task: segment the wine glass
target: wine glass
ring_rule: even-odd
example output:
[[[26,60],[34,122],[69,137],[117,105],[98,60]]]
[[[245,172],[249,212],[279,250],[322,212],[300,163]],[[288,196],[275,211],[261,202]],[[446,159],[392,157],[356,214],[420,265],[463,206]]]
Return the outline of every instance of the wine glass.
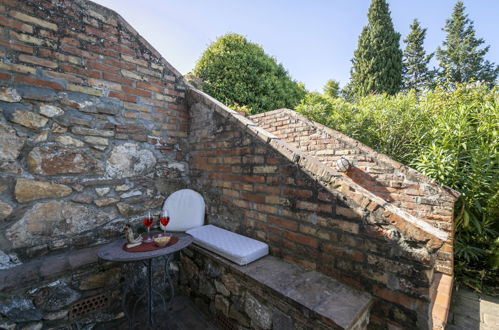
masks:
[[[152,242],[152,239],[150,235],[150,228],[152,227],[153,223],[153,218],[149,210],[148,216],[143,219],[144,226],[147,228],[147,236],[144,242]]]
[[[167,210],[165,209],[161,214],[159,219],[162,226],[161,228],[162,228],[164,232],[164,236],[167,236],[166,231],[166,227],[168,224],[170,220],[170,218]]]

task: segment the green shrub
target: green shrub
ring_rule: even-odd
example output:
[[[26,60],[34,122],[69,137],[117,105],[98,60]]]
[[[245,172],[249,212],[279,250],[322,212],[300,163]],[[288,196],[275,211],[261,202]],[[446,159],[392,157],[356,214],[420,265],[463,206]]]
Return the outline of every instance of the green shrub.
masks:
[[[265,53],[261,46],[250,42],[243,36],[236,34],[228,34],[219,38],[207,48],[198,62],[193,72],[195,76],[203,80],[202,90],[230,106],[235,102],[248,107],[255,113],[282,108],[294,108],[299,102],[306,92],[302,85],[292,80],[285,69],[272,58]]]
[[[381,95],[371,95],[357,99],[354,105],[341,99],[326,98],[318,94],[308,94],[296,109],[310,118],[342,132],[397,160],[414,168],[437,181],[460,192],[462,196],[456,205],[455,268],[459,280],[481,291],[485,286],[492,294],[499,289],[499,188],[499,106],[499,92],[497,87],[491,88],[484,84],[459,84],[451,89],[441,86],[417,98],[414,92],[402,93],[393,96]]]

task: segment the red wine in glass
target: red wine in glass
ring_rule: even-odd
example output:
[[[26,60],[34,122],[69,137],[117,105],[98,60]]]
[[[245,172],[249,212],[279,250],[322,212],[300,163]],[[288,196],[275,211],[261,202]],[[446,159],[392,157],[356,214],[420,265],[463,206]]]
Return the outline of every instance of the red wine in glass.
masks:
[[[149,211],[149,213],[148,216],[143,219],[144,226],[146,226],[147,230],[147,237],[145,240],[145,242],[151,242],[152,240],[152,238],[150,236],[150,228],[152,227],[153,223],[153,218]]]
[[[164,232],[164,236],[166,236],[166,228],[165,228],[168,224],[170,220],[170,218],[167,212],[165,212],[160,215],[160,219],[159,219],[161,224],[162,224]]]

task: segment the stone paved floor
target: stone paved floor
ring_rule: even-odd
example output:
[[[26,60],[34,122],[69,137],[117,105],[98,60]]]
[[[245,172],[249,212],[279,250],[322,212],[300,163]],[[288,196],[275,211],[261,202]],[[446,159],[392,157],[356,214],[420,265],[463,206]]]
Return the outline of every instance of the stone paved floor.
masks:
[[[499,298],[496,298],[479,294],[471,291],[465,288],[462,288],[453,292],[453,300],[446,330],[499,330]]]
[[[162,320],[160,319],[156,322],[158,324],[152,329],[157,330],[220,330],[207,315],[197,308],[191,300],[184,296],[176,296],[172,304],[171,317]],[[94,330],[122,329],[128,329],[128,323],[123,318],[119,322],[115,322],[104,324],[99,328],[95,328]],[[133,328],[136,330],[143,330],[150,329],[152,328],[144,326],[144,322],[141,322],[142,325]]]

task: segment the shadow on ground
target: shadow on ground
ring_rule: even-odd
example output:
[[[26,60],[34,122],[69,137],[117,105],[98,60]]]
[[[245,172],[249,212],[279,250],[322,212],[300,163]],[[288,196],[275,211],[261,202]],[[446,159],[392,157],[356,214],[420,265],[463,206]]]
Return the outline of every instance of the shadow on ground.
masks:
[[[457,290],[454,289],[451,309],[446,330],[499,330],[499,298],[482,295],[465,288],[461,288]]]

